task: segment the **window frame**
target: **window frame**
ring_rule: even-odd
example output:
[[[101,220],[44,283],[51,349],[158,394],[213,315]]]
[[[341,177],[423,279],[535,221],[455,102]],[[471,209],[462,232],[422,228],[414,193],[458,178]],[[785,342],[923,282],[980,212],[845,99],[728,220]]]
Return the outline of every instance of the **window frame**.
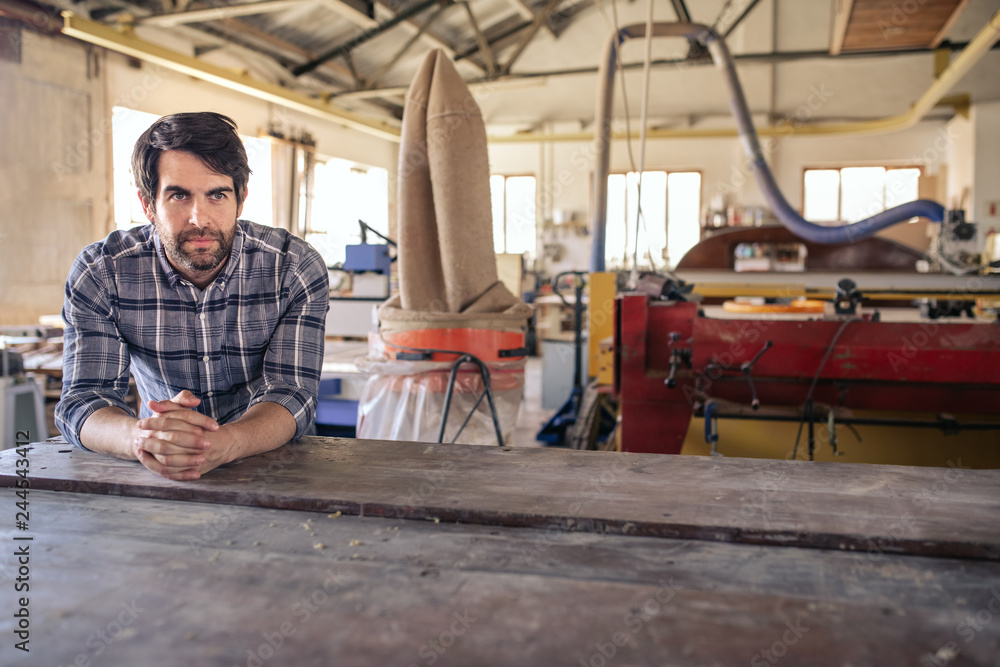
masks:
[[[510,223],[507,213],[507,180],[513,178],[532,178],[535,184],[534,205],[535,214],[533,222],[534,232],[533,236],[534,242],[532,248],[526,252],[530,259],[534,259],[538,253],[539,228],[538,221],[538,193],[539,179],[535,173],[490,173],[491,182],[494,177],[501,177],[505,180],[501,199],[503,206],[503,250],[499,254],[511,254],[508,248],[508,240],[509,234],[508,227]],[[497,227],[494,220],[491,232],[495,233]],[[492,206],[492,183],[491,186],[491,218],[493,213]],[[494,236],[494,251],[496,254],[496,240]]]
[[[701,230],[701,213],[704,196],[704,190],[705,178],[703,169],[685,168],[670,169],[664,168],[648,168],[643,171],[649,173],[659,172],[665,174],[664,204],[664,232],[665,246],[661,249],[659,261],[663,264],[649,266],[644,262],[648,260],[648,255],[640,255],[638,268],[651,270],[672,269],[682,257],[677,257],[673,265],[668,262],[670,244],[670,187],[669,183],[671,174],[698,174],[699,182],[696,223],[697,227],[697,235],[700,240]],[[625,171],[618,170],[609,172],[606,177],[617,176],[624,176],[626,180],[625,204],[626,228],[626,242],[629,238],[629,223],[635,221],[634,215],[629,219],[628,202],[628,173],[640,173],[629,168]],[[631,255],[624,257],[620,266],[608,256],[607,242],[605,239],[605,262],[607,266],[623,270],[631,268]],[[634,239],[629,249],[634,253]],[[607,226],[607,212],[604,211],[605,222]],[[667,257],[662,256],[666,250]]]
[[[359,162],[355,160],[314,152],[308,172],[308,193],[300,191],[300,207],[305,205],[308,197],[308,212],[299,212],[303,219],[301,221],[302,237],[311,243],[320,251],[328,265],[335,266],[343,261],[330,261],[339,257],[346,245],[360,243],[361,229],[356,220],[347,221],[351,231],[345,234],[338,234],[338,240],[346,238],[347,244],[334,243],[339,252],[334,256],[327,256],[327,245],[318,241],[317,237],[330,238],[332,234],[329,228],[319,229],[315,222],[315,216],[322,207],[316,205],[320,190],[316,183],[316,170],[320,167],[324,168],[332,162],[341,161],[349,172],[363,174],[366,178],[375,170],[382,172],[385,180],[385,207],[384,216],[380,214],[378,219],[370,217],[365,222],[377,231],[389,237],[391,233],[391,174],[387,168]],[[370,236],[368,243],[381,244],[384,240]]]
[[[806,174],[810,171],[838,171],[837,208],[837,219],[830,221],[817,221],[817,224],[835,226],[852,224],[844,220],[842,207],[843,197],[843,170],[859,168],[881,168],[887,172],[897,170],[918,170],[918,200],[920,180],[925,176],[925,165],[917,164],[853,163],[855,164],[841,164],[837,166],[806,166],[802,168],[801,183],[801,192],[799,213],[805,217],[806,189]],[[885,201],[886,190],[883,186],[883,211],[887,209]]]

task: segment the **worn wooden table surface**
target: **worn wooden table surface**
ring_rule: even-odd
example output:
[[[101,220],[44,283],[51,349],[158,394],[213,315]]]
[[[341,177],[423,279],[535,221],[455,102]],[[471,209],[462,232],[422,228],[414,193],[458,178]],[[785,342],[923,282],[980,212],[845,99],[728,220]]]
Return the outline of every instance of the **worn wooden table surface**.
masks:
[[[4,557],[0,558],[0,664],[37,665],[593,665],[1000,665],[1000,472],[536,450],[313,439],[214,471],[197,483],[163,481],[138,466],[48,442],[30,450],[30,528],[15,529],[15,489],[0,490],[10,509],[0,529]],[[30,655],[15,650],[18,570],[14,538],[30,536]],[[0,453],[0,485],[14,485],[16,451]]]

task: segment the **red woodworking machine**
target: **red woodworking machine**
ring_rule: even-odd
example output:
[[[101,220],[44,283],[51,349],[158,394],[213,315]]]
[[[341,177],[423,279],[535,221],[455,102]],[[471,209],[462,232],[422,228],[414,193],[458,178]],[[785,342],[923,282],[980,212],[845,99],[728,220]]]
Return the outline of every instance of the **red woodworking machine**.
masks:
[[[956,419],[951,414],[1000,415],[1000,323],[978,320],[930,320],[906,322],[880,321],[878,315],[853,316],[847,303],[843,313],[829,318],[791,319],[760,317],[706,317],[702,304],[677,300],[660,300],[645,294],[627,293],[615,299],[614,386],[621,414],[620,438],[622,451],[679,454],[692,416],[706,417],[706,436],[711,440],[712,423],[718,418],[778,420],[807,424],[812,454],[812,425],[834,419],[841,423],[936,427],[948,431],[1000,428],[1000,424]],[[937,419],[861,418],[852,415],[855,409],[938,414]]]

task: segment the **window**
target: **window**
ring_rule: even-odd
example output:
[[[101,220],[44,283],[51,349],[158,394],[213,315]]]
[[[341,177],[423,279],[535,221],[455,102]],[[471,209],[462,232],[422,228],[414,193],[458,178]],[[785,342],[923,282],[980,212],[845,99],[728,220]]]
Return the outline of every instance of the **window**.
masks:
[[[251,173],[248,183],[248,191],[240,218],[246,220],[273,227],[272,176],[271,141],[267,138],[241,136],[247,155]]]
[[[529,258],[534,257],[536,250],[536,206],[535,201],[536,181],[534,176],[512,176],[492,175],[490,179],[492,215],[494,231],[494,243],[495,253],[527,254]]]
[[[311,217],[306,228],[305,239],[320,252],[329,267],[345,260],[345,245],[360,243],[360,226],[357,220],[362,220],[374,229],[387,236],[389,232],[388,217],[388,173],[386,169],[363,166],[346,160],[334,158],[325,160],[318,158],[314,170],[314,197],[311,208]],[[378,244],[384,242],[370,234],[367,238],[367,243]]]
[[[642,179],[641,207],[642,215],[638,217],[639,191],[639,180],[637,172],[609,175],[606,217],[606,235],[605,260],[609,268],[622,268],[632,265],[634,257],[639,266],[654,269],[660,267],[665,259],[668,266],[675,266],[685,253],[698,242],[700,233],[699,218],[701,190],[701,174],[697,172],[646,171]],[[638,252],[636,253],[637,218],[638,222]]]
[[[114,218],[117,229],[122,230],[148,222],[143,212],[131,171],[131,158],[135,143],[159,116],[152,114],[115,106],[112,113],[112,131]],[[248,156],[248,162],[252,172],[248,185],[248,191],[241,218],[266,225],[272,225],[271,155],[270,141],[265,138],[241,136]]]
[[[115,106],[112,113],[113,186],[114,196],[114,218],[117,229],[122,230],[147,222],[139,200],[136,194],[136,188],[131,173],[131,156],[135,143],[145,130],[159,117],[151,114]]]
[[[918,168],[850,167],[838,169],[806,169],[804,177],[804,217],[809,221],[821,223],[832,223],[840,221],[851,223],[867,218],[887,209],[918,198],[918,182],[922,171]]]

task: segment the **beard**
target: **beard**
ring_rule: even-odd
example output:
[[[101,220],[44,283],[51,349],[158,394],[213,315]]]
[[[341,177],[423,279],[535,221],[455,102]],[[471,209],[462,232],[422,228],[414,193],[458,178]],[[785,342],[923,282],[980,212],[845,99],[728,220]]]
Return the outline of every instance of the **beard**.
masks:
[[[177,266],[185,271],[198,272],[206,272],[214,270],[227,260],[230,255],[236,229],[235,224],[228,234],[215,229],[201,229],[193,228],[176,235],[171,235],[157,219],[154,223],[168,258]],[[184,249],[184,245],[187,241],[210,238],[217,242],[215,249],[210,248],[196,248],[190,251]]]

